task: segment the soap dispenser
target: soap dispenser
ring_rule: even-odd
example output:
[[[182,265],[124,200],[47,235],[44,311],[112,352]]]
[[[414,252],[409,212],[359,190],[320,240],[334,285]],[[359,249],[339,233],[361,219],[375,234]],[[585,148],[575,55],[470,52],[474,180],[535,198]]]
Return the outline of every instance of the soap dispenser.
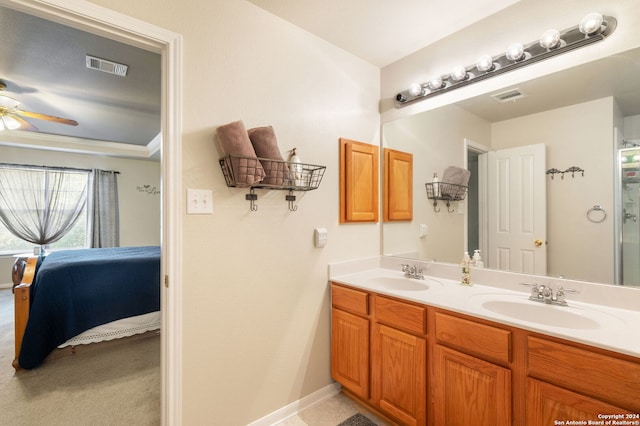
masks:
[[[432,178],[433,194],[434,198],[438,198],[441,196],[440,183],[437,173],[434,173]]]
[[[476,249],[475,251],[474,249],[473,262],[473,266],[477,268],[483,268],[484,266],[483,262],[480,255],[480,250]]]
[[[295,186],[303,186],[303,169],[302,162],[299,156],[297,155],[296,150],[298,148],[294,148],[289,151],[290,155],[288,160],[291,164],[289,165],[292,176],[293,174],[294,182]]]
[[[461,264],[461,273],[462,271],[461,280],[461,284],[463,285],[470,286],[471,284],[470,273],[471,263],[471,259],[469,256],[468,252],[464,252],[464,255]]]

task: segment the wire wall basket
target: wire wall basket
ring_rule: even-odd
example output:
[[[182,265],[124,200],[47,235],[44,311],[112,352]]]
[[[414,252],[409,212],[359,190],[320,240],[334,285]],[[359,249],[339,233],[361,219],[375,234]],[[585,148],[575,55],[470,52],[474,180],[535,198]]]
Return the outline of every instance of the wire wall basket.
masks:
[[[434,183],[426,183],[427,198],[433,200],[434,211],[438,212],[440,211],[437,207],[437,201],[441,200],[446,202],[447,210],[451,213],[456,210],[451,208],[451,201],[460,201],[465,199],[468,187],[463,185],[441,182]]]
[[[299,191],[308,191],[317,189],[321,183],[326,167],[317,165],[276,160],[261,158],[230,155],[220,158],[219,162],[228,187],[258,188],[264,188]]]
[[[427,197],[430,199],[441,200],[460,201],[465,199],[468,187],[466,186],[456,184],[440,182],[426,184]]]

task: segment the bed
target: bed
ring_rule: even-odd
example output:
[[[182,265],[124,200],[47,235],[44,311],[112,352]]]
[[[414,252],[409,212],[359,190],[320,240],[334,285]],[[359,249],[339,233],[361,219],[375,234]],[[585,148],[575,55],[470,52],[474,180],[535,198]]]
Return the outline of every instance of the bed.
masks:
[[[102,341],[160,329],[160,248],[156,246],[139,247],[101,248],[52,252],[45,257],[28,257],[18,272],[22,276],[21,283],[14,288],[16,348],[13,364],[16,369],[32,369],[41,364],[53,350],[59,347]]]

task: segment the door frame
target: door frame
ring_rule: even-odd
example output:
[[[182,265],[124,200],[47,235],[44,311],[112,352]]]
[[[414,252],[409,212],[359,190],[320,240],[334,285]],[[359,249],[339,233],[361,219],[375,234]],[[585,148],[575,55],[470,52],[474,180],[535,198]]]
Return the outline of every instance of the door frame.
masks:
[[[478,178],[478,221],[479,241],[480,251],[485,263],[488,264],[488,237],[487,204],[487,188],[488,188],[486,155],[481,155],[486,153],[491,149],[484,145],[464,137],[463,150],[463,167],[468,169],[468,158],[469,152],[479,153]],[[464,230],[463,234],[464,242],[464,250],[468,252],[468,240],[469,236],[468,217],[468,200],[464,207]]]
[[[83,0],[0,0],[0,5],[45,19],[57,22],[88,32],[161,54],[162,78],[161,123],[162,142],[161,147],[161,197],[162,219],[161,242],[161,312],[162,322],[161,345],[161,416],[163,425],[180,424],[182,419],[182,284],[182,213],[181,209],[182,163],[181,137],[182,131],[182,36],[159,27]]]

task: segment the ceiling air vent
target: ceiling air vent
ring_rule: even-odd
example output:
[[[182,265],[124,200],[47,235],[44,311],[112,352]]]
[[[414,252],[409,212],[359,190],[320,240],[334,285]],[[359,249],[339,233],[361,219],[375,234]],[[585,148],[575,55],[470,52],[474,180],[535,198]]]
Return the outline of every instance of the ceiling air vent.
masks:
[[[507,91],[491,95],[491,97],[500,102],[506,102],[518,100],[526,97],[527,95],[519,89],[515,88],[516,89],[511,89]]]
[[[127,74],[128,66],[126,65],[103,59],[87,55],[86,54],[86,66],[87,68],[96,70],[124,77]]]

